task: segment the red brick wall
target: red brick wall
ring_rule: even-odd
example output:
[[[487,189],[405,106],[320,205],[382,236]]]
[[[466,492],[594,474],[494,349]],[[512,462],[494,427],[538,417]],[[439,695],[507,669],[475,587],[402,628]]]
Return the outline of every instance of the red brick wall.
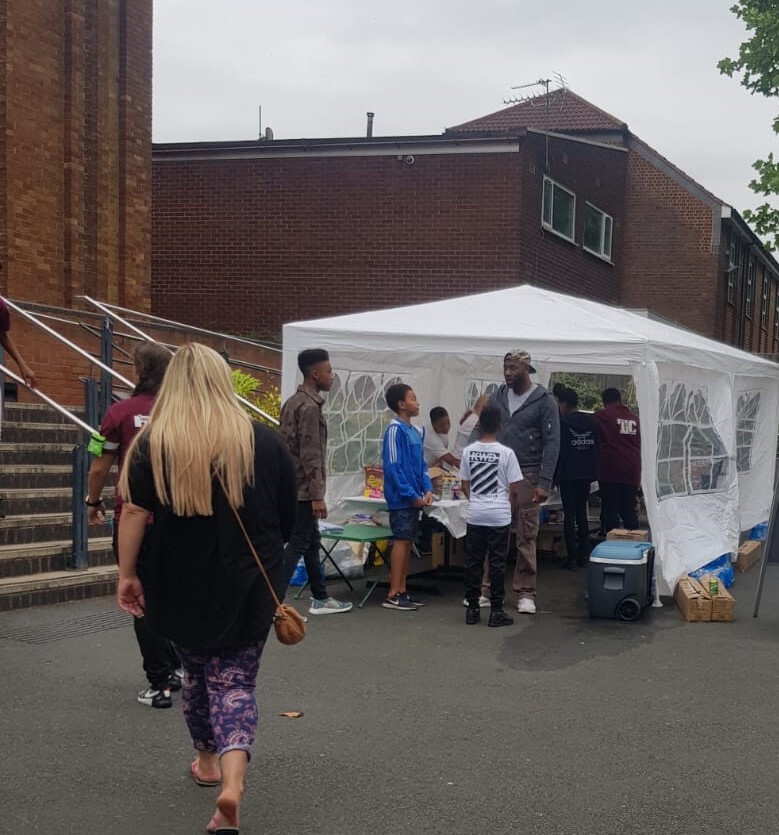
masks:
[[[0,293],[14,299],[58,306],[77,305],[76,296],[85,293],[145,311],[149,306],[150,256],[151,96],[152,0],[0,0]],[[74,375],[86,373],[86,367],[72,362],[46,337],[15,320],[14,339],[53,397],[73,403]]]
[[[550,138],[549,144],[548,177],[576,195],[575,244],[542,227],[542,187],[547,155],[545,137],[530,133],[523,147],[522,172],[522,215],[520,267],[520,281],[536,284],[576,296],[582,296],[606,303],[617,303],[619,296],[619,282],[622,269],[622,230],[624,222],[624,188],[627,154],[619,150],[607,149],[572,141]],[[612,264],[584,250],[582,246],[583,211],[587,201],[613,218]]]
[[[625,214],[626,218],[623,234],[624,264],[620,300],[625,307],[645,308],[708,336],[716,337],[718,277],[720,271],[719,254],[712,251],[712,210],[632,149],[628,158]]]
[[[3,150],[0,177],[4,186],[0,195],[0,257],[4,270],[0,277],[0,290],[13,298],[69,307],[78,294],[87,292],[137,308],[148,308],[149,264],[149,197],[150,185],[152,0],[4,0],[0,5],[0,28],[5,47],[0,56],[1,143]]]
[[[581,248],[541,235],[541,144],[528,138],[528,153],[416,154],[413,166],[393,156],[247,159],[234,161],[156,159],[153,178],[152,307],[160,315],[214,329],[277,336],[284,322],[464,295],[530,281],[607,300],[616,300],[615,268],[582,252]],[[563,166],[568,182],[621,219],[621,159],[614,152],[568,142],[555,143],[556,162]]]
[[[215,329],[278,336],[284,322],[466,294],[505,286],[517,280],[518,209],[519,199],[518,154],[416,155],[413,166],[393,157],[283,158],[235,161],[155,162],[153,190],[153,257],[152,304],[155,314]]]

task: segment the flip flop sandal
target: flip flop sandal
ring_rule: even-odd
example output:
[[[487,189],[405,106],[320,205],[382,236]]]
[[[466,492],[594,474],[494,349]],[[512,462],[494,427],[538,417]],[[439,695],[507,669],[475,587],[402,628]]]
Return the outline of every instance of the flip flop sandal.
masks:
[[[209,835],[239,835],[239,827],[232,827],[224,826],[220,827],[214,814],[206,828],[206,830]]]
[[[221,783],[221,778],[217,777],[216,779],[207,779],[201,776],[198,767],[198,760],[196,759],[190,764],[190,773],[196,784],[201,787],[218,787]]]

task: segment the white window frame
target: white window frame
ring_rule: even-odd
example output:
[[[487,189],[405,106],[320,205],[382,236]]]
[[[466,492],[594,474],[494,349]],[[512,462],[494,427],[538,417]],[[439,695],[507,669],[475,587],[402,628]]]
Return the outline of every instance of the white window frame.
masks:
[[[572,243],[575,243],[576,211],[576,194],[548,176],[544,175],[542,183],[542,227],[556,235]],[[573,208],[571,222],[571,234],[570,236],[555,228],[552,224],[554,217],[554,189],[559,189],[573,199]],[[552,204],[549,211],[550,223],[545,218],[546,215],[545,206],[546,184],[548,181],[552,186]]]
[[[588,208],[592,209],[600,214],[602,219],[600,237],[600,241],[601,251],[594,250],[587,246],[585,242],[584,231],[584,219],[583,217],[582,236],[582,247],[585,251],[612,264],[611,256],[613,239],[613,217],[599,208],[595,204],[585,201],[585,214]],[[607,254],[604,250],[605,228],[605,219],[608,219],[610,227],[609,242],[609,250]]]
[[[774,334],[775,350],[777,341],[779,341],[779,285],[775,284],[775,292],[774,315]]]
[[[746,294],[745,295],[745,310],[744,312],[745,318],[752,320],[753,318],[754,299],[755,265],[754,261],[749,260],[747,266]]]
[[[761,392],[757,390],[748,390],[740,393],[737,400],[736,418],[737,468],[738,473],[750,472],[752,468],[752,452],[757,426],[757,417],[761,402]]]
[[[388,386],[408,379],[399,374],[389,371],[338,370],[336,374],[330,396],[326,399],[323,411],[328,427],[328,443],[326,453],[326,468],[328,473],[335,475],[353,475],[361,473],[365,465],[381,464],[381,448],[383,432],[392,415],[386,404],[385,393]]]
[[[764,271],[763,276],[761,302],[761,329],[767,330],[768,318],[769,285],[769,275],[767,271]]]
[[[727,303],[735,306],[736,296],[736,275],[738,268],[738,253],[736,244],[732,242],[729,248],[729,262],[727,272]]]
[[[724,443],[712,418],[708,403],[708,389],[704,386],[671,380],[661,384],[659,393],[658,442],[656,462],[656,494],[659,501],[674,497],[725,491],[727,487],[727,471],[730,463]],[[750,440],[743,436],[744,445]]]

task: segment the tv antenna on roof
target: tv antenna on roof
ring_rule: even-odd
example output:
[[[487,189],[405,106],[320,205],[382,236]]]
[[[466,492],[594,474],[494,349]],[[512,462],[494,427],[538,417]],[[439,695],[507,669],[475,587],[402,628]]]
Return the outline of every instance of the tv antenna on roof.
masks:
[[[568,88],[566,79],[562,74],[555,72],[552,78],[542,78],[527,84],[512,86],[511,90],[529,90],[540,87],[544,89],[540,92],[531,92],[512,96],[504,99],[504,104],[515,105],[526,103],[531,107],[544,107],[546,112],[545,123],[546,144],[545,153],[545,163],[546,171],[549,172],[549,144],[550,116],[551,106],[560,104],[558,109],[562,112]]]

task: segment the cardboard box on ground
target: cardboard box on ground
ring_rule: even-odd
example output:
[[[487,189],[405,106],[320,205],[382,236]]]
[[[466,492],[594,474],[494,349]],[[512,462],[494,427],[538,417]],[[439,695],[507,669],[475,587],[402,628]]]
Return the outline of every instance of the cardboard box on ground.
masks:
[[[624,540],[644,542],[649,542],[649,531],[645,529],[640,529],[632,530],[615,528],[607,533],[606,539],[610,541],[617,540]]]
[[[685,620],[692,622],[733,622],[734,599],[720,581],[716,581],[717,591],[713,594],[708,591],[710,576],[704,575],[701,582],[689,576],[681,577],[677,584],[674,597]]]
[[[734,565],[734,569],[738,572],[746,572],[761,560],[764,542],[755,540],[747,540],[740,545]]]

